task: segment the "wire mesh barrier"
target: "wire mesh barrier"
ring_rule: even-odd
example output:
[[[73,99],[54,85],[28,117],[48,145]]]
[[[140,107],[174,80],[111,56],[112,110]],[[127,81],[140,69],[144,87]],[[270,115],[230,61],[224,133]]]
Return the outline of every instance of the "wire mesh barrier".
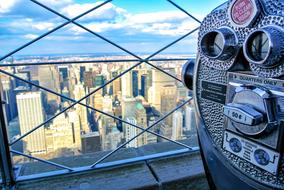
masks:
[[[125,77],[143,64],[149,66],[156,72],[161,73],[177,83],[182,83],[181,79],[171,72],[160,67],[159,63],[179,61],[185,61],[189,58],[154,58],[159,54],[192,34],[198,30],[198,27],[192,30],[148,56],[142,57],[128,50],[98,33],[93,31],[76,21],[79,19],[113,1],[109,0],[104,2],[71,19],[64,15],[36,0],[29,0],[32,2],[47,11],[67,21],[23,45],[0,58],[1,62],[18,52],[48,36],[67,25],[72,24],[77,26],[81,29],[119,49],[128,55],[134,57],[130,59],[99,60],[67,61],[49,61],[29,62],[10,64],[0,64],[0,72],[3,76],[12,78],[18,82],[29,86],[29,87],[38,89],[38,93],[31,93],[24,97],[18,97],[17,104],[23,104],[22,109],[17,108],[19,113],[25,113],[27,117],[43,117],[38,122],[34,122],[34,127],[24,130],[21,129],[21,134],[16,137],[11,137],[1,138],[2,144],[7,146],[1,147],[1,157],[6,158],[1,161],[4,166],[8,166],[9,171],[5,171],[1,166],[2,175],[5,175],[2,182],[6,185],[12,184],[18,181],[37,178],[40,175],[22,175],[21,160],[27,160],[33,164],[43,163],[47,166],[57,168],[55,172],[51,172],[41,176],[51,176],[55,175],[96,169],[128,163],[136,162],[165,156],[179,154],[199,149],[196,147],[192,147],[185,141],[179,141],[161,133],[156,127],[165,125],[162,121],[169,120],[169,116],[173,115],[178,110],[189,104],[191,98],[185,99],[176,106],[169,107],[157,118],[146,126],[142,118],[140,123],[130,118],[123,118],[102,109],[102,105],[97,107],[90,104],[94,96],[102,91],[114,83],[120,78]],[[47,128],[52,131],[52,126],[45,127],[56,119],[59,121],[67,115],[71,118],[76,116],[71,114],[74,107],[83,112],[87,110],[90,112],[99,113],[99,119],[111,119],[114,123],[118,123],[129,126],[129,132],[131,134],[110,151],[106,151],[101,154],[98,154],[96,158],[92,157],[84,161],[89,166],[71,165],[62,163],[60,160],[52,159],[45,159],[40,156],[36,156],[30,152],[26,151],[21,151],[16,147],[21,146],[28,146],[24,139],[31,138],[36,141],[40,141],[42,134],[48,135],[41,130]],[[131,65],[123,71],[114,75],[110,80],[102,82],[94,88],[90,88],[89,92],[85,94],[80,94],[80,87],[77,91],[79,95],[75,97],[71,97],[61,92],[56,91],[22,76],[6,70],[8,68],[27,67],[25,66],[38,67],[39,72],[44,72],[44,68],[52,68],[46,66],[69,65],[92,64],[97,63],[97,64],[106,63],[131,63]],[[159,138],[161,142],[169,142],[181,148],[181,149],[155,154],[146,154],[142,156],[127,157],[118,161],[114,160],[108,161],[114,154],[119,153],[125,147],[129,148],[133,147],[137,148],[138,141],[145,141],[145,136]],[[67,103],[53,115],[44,118],[37,107],[42,101],[33,102],[28,98],[41,99],[41,92],[47,93]],[[198,23],[201,22],[174,2],[170,0],[168,0],[169,3]],[[11,160],[10,156],[3,156],[8,149],[13,156],[18,155],[17,159]],[[34,106],[35,113],[29,112],[27,105]],[[141,104],[136,103],[137,111],[142,110]],[[75,131],[74,123],[70,122],[70,128]],[[77,137],[73,135],[71,139],[75,142]],[[24,118],[19,123],[27,122]],[[30,174],[38,174],[37,170],[36,172],[30,172]],[[1,127],[5,128],[2,121]],[[134,133],[131,129],[136,129]],[[134,71],[134,77],[133,81],[136,75]],[[1,116],[3,120],[4,115]],[[13,162],[14,168],[12,166]]]

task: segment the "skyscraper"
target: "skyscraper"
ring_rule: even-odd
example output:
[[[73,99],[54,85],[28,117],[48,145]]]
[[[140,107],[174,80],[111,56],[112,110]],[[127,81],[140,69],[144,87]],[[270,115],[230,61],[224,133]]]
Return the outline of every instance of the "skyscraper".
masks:
[[[147,132],[147,144],[152,143],[156,143],[158,142],[158,138],[157,136]],[[149,120],[148,121],[148,126],[150,126],[154,124],[154,123],[159,119],[153,116],[150,116]],[[151,131],[158,132],[158,130],[157,129],[161,126],[159,124],[155,125],[155,126],[151,128]]]
[[[91,96],[91,101],[90,101],[92,106],[97,109],[99,110],[103,110],[103,98],[105,97],[101,96],[103,95],[99,93],[95,93],[95,94]],[[92,88],[91,91],[93,90]]]
[[[128,124],[125,124],[125,131],[124,129],[125,140],[128,141],[132,138],[137,135],[137,129],[134,127]],[[137,148],[138,146],[138,138],[135,138],[135,139],[131,141],[131,142],[126,145],[126,147],[133,147]],[[128,117],[130,118],[126,118],[126,121],[132,124],[136,125],[137,123],[136,119],[133,117]]]
[[[5,106],[6,116],[8,122],[10,121],[17,116],[16,102],[15,97],[14,84],[13,80],[10,77],[6,76],[2,75],[4,76],[1,76],[1,82],[3,93],[3,97],[2,97],[5,102]]]
[[[113,108],[113,106],[112,97],[107,95],[103,97],[103,110],[101,111],[108,112],[112,112]]]
[[[94,75],[93,71],[86,71],[84,74],[84,82],[85,86],[89,88],[93,88],[94,87],[94,83],[93,85],[95,74]]]
[[[121,104],[122,114],[123,119],[129,118],[131,117],[135,117],[135,113],[133,109],[135,108],[136,103],[136,99],[134,98],[127,97],[123,97],[122,100]]]
[[[69,79],[68,78],[68,67],[66,66],[60,66],[58,67],[59,71],[60,75],[61,75],[63,80]]]
[[[172,125],[172,138],[170,139],[174,140],[178,140],[181,139],[182,135],[183,119],[183,114],[182,112],[178,110],[179,111],[174,112],[172,118],[173,116]]]
[[[133,93],[132,86],[131,77],[132,79],[131,74],[132,73],[128,72],[122,76],[121,79],[121,85],[122,97],[132,97]]]
[[[64,88],[68,88],[69,86],[69,81],[68,83],[69,78],[68,71],[68,66],[58,66],[58,69],[60,77],[60,89],[63,90]]]
[[[189,92],[187,88],[185,87],[180,83],[178,83],[177,90],[177,100],[184,100],[188,99],[188,96]]]
[[[147,118],[146,111],[141,102],[137,101],[135,102],[135,106],[132,107],[132,111],[134,114],[134,116],[131,116],[129,113],[129,117],[126,117],[126,121],[143,128],[143,129],[147,128]],[[142,130],[138,128],[128,124],[124,124],[124,130],[125,139],[126,141],[130,139],[140,133]],[[143,145],[147,144],[147,133],[143,133],[143,134],[139,136],[134,140],[127,145],[127,147],[134,147],[136,148]]]
[[[96,88],[98,88],[105,84],[105,77],[102,75],[98,75],[96,76],[95,77],[95,82],[94,83]],[[95,94],[99,93],[103,95],[104,96],[105,95],[107,90],[106,91],[106,87],[105,87],[98,92]]]
[[[174,85],[167,85],[162,87],[160,94],[162,98],[161,99],[161,112],[164,116],[165,115],[170,112],[170,111],[176,107],[177,87]],[[162,135],[167,136],[165,137],[171,138],[172,136],[172,119],[173,115],[171,115],[164,119],[165,124],[163,126],[162,124],[161,131]]]
[[[19,93],[16,97],[18,112],[19,119],[20,129],[22,135],[28,132],[43,122],[44,122],[45,118],[45,114],[42,101],[42,92],[38,91],[34,92]],[[42,127],[38,129],[24,138],[24,150],[26,153],[35,154],[45,154],[46,152],[45,130],[43,126]]]
[[[103,150],[109,150],[117,148],[121,142],[123,137],[123,133],[118,130],[115,122],[111,122],[104,126],[106,129],[106,133],[104,139],[103,146]]]
[[[114,119],[110,117],[105,115],[101,115],[99,118],[98,123],[99,123],[98,128],[101,139],[102,145],[102,149],[104,150],[108,150],[112,148],[113,147],[112,143],[117,144],[114,142],[112,142],[110,137],[112,136],[113,128],[116,128],[116,124]],[[112,139],[115,141],[117,141],[117,139]],[[110,112],[109,114],[111,114]]]
[[[60,92],[60,76],[58,70],[54,67],[56,66],[52,66],[48,65],[50,66],[41,66],[41,67],[38,72],[39,80],[40,85],[51,90],[56,92]],[[52,102],[58,104],[60,103],[60,97],[51,93],[46,93],[47,99],[48,102]]]
[[[196,127],[195,112],[194,105],[192,104],[190,104],[185,106],[185,130],[192,133],[195,133],[196,129]]]
[[[120,77],[118,78],[115,80],[114,80],[112,84],[113,88],[113,94],[116,95],[121,91],[121,78]],[[119,73],[116,71],[117,72],[112,72],[112,78],[117,77]]]
[[[143,128],[144,129],[148,128],[147,127],[147,118],[146,111],[142,103],[138,102],[136,103],[135,112],[135,116],[137,123],[138,126]],[[141,146],[147,144],[147,132],[137,137],[138,139],[138,146]],[[135,128],[137,134],[141,132],[143,130]]]
[[[70,93],[70,97],[73,98],[75,98],[75,96],[73,92],[74,92],[74,87],[78,82],[77,76],[75,70],[76,72],[76,68],[71,65],[69,71],[68,84],[68,88]]]
[[[141,88],[140,95],[144,97],[146,100],[147,98],[147,89],[148,91],[147,86],[147,74],[146,76],[145,74],[141,76]]]
[[[150,92],[151,94],[151,100],[149,97],[149,103],[150,103],[159,111],[161,111],[161,92],[164,86],[170,85],[174,85],[175,87],[175,80],[167,75],[158,70],[154,69],[152,71],[152,87]],[[174,74],[174,69],[168,69],[167,72]]]
[[[161,101],[161,113],[165,115],[166,114],[176,107],[177,101],[176,102],[177,94],[177,87],[174,85],[165,85],[167,86],[163,86],[160,93],[161,97],[162,97],[160,101]],[[172,124],[172,115],[165,119],[165,124],[169,126],[173,125]]]
[[[80,79],[79,79],[81,83],[83,83],[85,79],[84,78],[84,74],[86,70],[85,66],[80,66]]]
[[[77,113],[78,113],[80,120],[81,130],[87,133],[91,131],[88,121],[87,108],[84,106],[80,105],[76,105],[75,108]],[[75,99],[78,100],[82,98],[86,95],[84,87],[82,84],[78,84],[74,86],[74,91]],[[80,103],[86,104],[86,99],[85,99]]]
[[[132,83],[132,96],[135,97],[139,95],[138,84],[138,71],[136,70],[132,70],[131,73],[132,73],[132,77],[131,81]]]
[[[69,91],[68,91],[67,87],[64,87],[61,92],[61,94],[67,97],[70,97]],[[65,98],[61,98],[61,102],[66,102],[69,101]]]
[[[30,81],[31,77],[30,76],[30,72],[28,71],[20,71],[14,74],[16,75],[16,76],[26,80]],[[23,86],[29,88],[30,88],[30,85],[27,83],[17,79],[15,79],[15,86],[18,87]]]

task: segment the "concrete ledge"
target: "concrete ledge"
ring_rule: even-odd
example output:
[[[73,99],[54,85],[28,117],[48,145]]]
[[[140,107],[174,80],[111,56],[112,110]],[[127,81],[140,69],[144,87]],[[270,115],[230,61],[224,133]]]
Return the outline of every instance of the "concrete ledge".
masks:
[[[194,153],[190,153],[159,159],[144,161],[138,163],[125,165],[126,166],[115,167],[73,174],[67,174],[62,176],[45,178],[37,180],[33,180],[26,182],[21,182],[17,184],[16,189],[23,190],[34,190],[38,189],[47,190],[76,190],[89,190],[93,189],[114,190],[142,189],[157,190],[166,189],[177,190],[188,189],[207,190],[208,188],[207,182],[204,174],[202,162],[198,152]]]
[[[138,189],[142,187],[149,189],[157,189],[157,184],[155,179],[152,175],[147,166],[143,163],[134,164],[122,167],[116,168],[105,169],[83,173],[66,175],[58,177],[51,177],[44,179],[37,180],[28,182],[24,182],[17,184],[16,189],[23,190],[33,190],[37,189],[46,190],[89,190],[94,189],[115,190],[134,189]]]
[[[157,177],[160,184],[161,189],[168,190],[179,189],[202,190],[209,189],[206,178],[205,178],[203,166],[199,153],[192,153],[190,154],[186,154],[175,157],[173,157],[157,160],[149,161],[149,165],[150,167]]]
[[[142,156],[146,156],[161,153],[169,152],[183,149],[185,148],[170,142],[164,142],[160,143],[156,143],[150,144],[137,148],[123,148],[119,150],[108,158],[101,162],[106,163],[123,160],[137,158]],[[72,156],[68,155],[56,158],[49,160],[49,161],[66,166],[73,168],[90,166],[105,155],[111,151],[100,151],[98,152],[92,153]],[[18,164],[19,168],[17,172],[20,176],[25,176],[43,173],[50,172],[55,172],[63,169],[57,167],[40,162],[35,161],[31,160],[27,160],[29,161],[23,164]],[[191,138],[193,139],[188,139],[179,141],[187,145],[195,147],[197,146],[197,139]]]

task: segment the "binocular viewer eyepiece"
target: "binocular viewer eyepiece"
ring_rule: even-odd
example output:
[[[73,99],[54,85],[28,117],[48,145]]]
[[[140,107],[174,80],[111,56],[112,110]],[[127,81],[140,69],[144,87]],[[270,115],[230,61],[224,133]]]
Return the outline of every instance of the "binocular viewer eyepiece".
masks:
[[[232,29],[225,27],[223,27],[209,32],[204,35],[201,40],[201,44],[200,45],[202,53],[209,58],[214,59],[220,60],[222,61],[227,60],[233,56],[236,53],[237,49],[237,37],[233,30],[230,30]]]
[[[283,63],[284,51],[284,30],[278,26],[267,26],[256,30],[249,34],[244,43],[243,46],[245,58],[252,64],[256,64],[262,67],[267,67],[267,68],[276,66],[282,63]]]
[[[238,48],[238,39],[236,33],[231,29],[227,27],[223,27],[209,32],[204,35],[201,40],[200,45],[202,53],[207,57],[213,59],[224,61],[229,59],[233,56],[237,54],[239,49],[242,48],[246,59],[253,64],[257,64],[263,67],[272,67],[280,64],[283,59],[284,43],[284,31],[282,28],[275,26],[267,26],[251,32],[245,40],[242,46]]]
[[[204,164],[210,185],[219,189],[284,189],[284,77],[284,2],[277,0],[230,0],[217,8],[207,15],[201,24],[198,41],[198,51],[196,61],[189,61],[183,66],[182,75],[182,80],[185,86],[193,92],[195,102],[199,141]]]

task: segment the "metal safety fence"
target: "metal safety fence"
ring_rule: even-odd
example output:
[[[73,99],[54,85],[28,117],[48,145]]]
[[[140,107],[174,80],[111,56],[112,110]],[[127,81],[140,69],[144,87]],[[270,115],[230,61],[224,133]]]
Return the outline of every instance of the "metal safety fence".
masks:
[[[140,65],[145,63],[172,78],[180,82],[183,82],[181,80],[172,74],[151,63],[153,61],[176,61],[187,60],[185,59],[155,59],[154,57],[175,44],[197,31],[199,27],[192,30],[155,52],[145,58],[139,56],[97,33],[84,26],[76,21],[80,18],[98,9],[111,2],[113,0],[108,0],[71,19],[65,16],[51,8],[35,0],[29,0],[32,2],[46,10],[66,20],[66,22],[43,34],[18,48],[4,56],[0,58],[0,62],[51,34],[69,24],[73,24],[77,26],[91,34],[95,37],[99,38],[133,57],[133,59],[121,60],[96,60],[64,62],[48,62],[28,63],[6,64],[0,64],[0,73],[21,81],[64,99],[73,103],[62,110],[27,132],[16,139],[9,141],[7,136],[6,125],[3,112],[3,106],[0,106],[1,111],[0,120],[1,127],[0,134],[0,150],[1,156],[0,165],[2,177],[2,184],[8,187],[14,184],[18,181],[22,181],[37,177],[36,175],[27,177],[23,176],[15,176],[12,162],[11,153],[61,168],[63,169],[49,175],[56,175],[91,170],[112,166],[141,161],[176,154],[185,153],[185,152],[198,150],[198,147],[191,147],[178,141],[173,140],[158,133],[150,130],[183,106],[189,103],[192,100],[188,100],[173,109],[146,128],[134,124],[118,117],[102,111],[82,102],[114,81]],[[80,105],[128,125],[141,130],[141,132],[131,138],[90,165],[86,167],[77,168],[73,168],[50,161],[39,158],[14,150],[13,150],[12,146],[42,127],[60,115],[64,113],[76,105]],[[136,62],[136,63],[110,80],[78,100],[71,98],[30,81],[8,72],[3,69],[7,67],[32,66],[65,64],[98,63],[106,63],[108,62]],[[108,163],[101,163],[129,143],[144,133],[149,133],[165,140],[173,143],[182,147],[180,150],[141,157]],[[195,21],[200,24],[200,21],[181,7],[171,0],[166,0],[172,5]]]

